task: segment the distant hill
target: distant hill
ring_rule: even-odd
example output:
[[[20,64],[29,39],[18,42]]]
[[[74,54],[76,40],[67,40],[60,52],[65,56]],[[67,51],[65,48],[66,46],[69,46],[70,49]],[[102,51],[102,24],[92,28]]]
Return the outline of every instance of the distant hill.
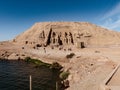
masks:
[[[39,22],[41,23],[37,23],[31,27],[31,28],[19,35],[13,40],[15,43],[28,45],[32,46],[36,45],[45,46],[54,45],[58,46],[63,45],[76,45],[77,47],[81,47],[81,45],[86,46],[84,47],[93,46],[101,46],[112,45],[116,45],[120,44],[120,33],[115,31],[109,30],[93,24],[86,22]]]

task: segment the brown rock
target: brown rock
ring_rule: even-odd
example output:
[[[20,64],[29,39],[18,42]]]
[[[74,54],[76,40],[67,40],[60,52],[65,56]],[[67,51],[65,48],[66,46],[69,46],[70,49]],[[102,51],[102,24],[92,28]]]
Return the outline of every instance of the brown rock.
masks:
[[[90,23],[84,22],[45,22],[41,23],[37,23],[34,25],[29,29],[15,38],[14,40],[15,42],[13,43],[23,44],[31,46],[40,45],[46,46],[51,45],[64,45],[62,46],[71,45],[75,45],[77,47],[83,47],[94,46],[98,46],[113,45],[120,44],[120,33],[113,31],[108,30],[104,28],[100,27]]]

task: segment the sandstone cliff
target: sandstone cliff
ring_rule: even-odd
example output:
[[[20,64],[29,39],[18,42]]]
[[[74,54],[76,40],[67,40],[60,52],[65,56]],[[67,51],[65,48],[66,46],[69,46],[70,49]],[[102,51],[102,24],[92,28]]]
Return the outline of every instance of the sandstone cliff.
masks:
[[[15,42],[21,44],[30,45],[35,46],[33,45],[38,45],[42,46],[42,45],[46,46],[51,45],[73,45],[77,47],[81,47],[97,46],[116,45],[120,44],[120,33],[118,32],[113,31],[109,30],[106,29],[95,25],[87,22],[44,22],[42,23],[37,23],[34,25],[29,29],[18,36],[13,40]]]

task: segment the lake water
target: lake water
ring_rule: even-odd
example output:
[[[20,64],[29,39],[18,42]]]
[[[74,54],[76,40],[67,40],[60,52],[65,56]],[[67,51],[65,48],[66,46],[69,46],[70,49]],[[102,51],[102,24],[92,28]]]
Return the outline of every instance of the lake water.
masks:
[[[33,64],[30,64],[23,61],[10,61],[0,60],[0,90],[29,90],[29,75],[32,75],[32,90],[55,90],[55,79],[56,81],[55,73],[52,72],[52,70],[46,67],[35,68]]]

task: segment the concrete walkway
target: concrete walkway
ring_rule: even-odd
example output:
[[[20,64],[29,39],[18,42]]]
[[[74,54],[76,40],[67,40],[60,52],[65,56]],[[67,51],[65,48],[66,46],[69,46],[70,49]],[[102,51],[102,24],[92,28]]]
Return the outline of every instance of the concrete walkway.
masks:
[[[105,83],[106,85],[105,84],[106,88],[105,90],[120,90],[120,64],[118,64],[118,65],[111,73],[107,78]]]

